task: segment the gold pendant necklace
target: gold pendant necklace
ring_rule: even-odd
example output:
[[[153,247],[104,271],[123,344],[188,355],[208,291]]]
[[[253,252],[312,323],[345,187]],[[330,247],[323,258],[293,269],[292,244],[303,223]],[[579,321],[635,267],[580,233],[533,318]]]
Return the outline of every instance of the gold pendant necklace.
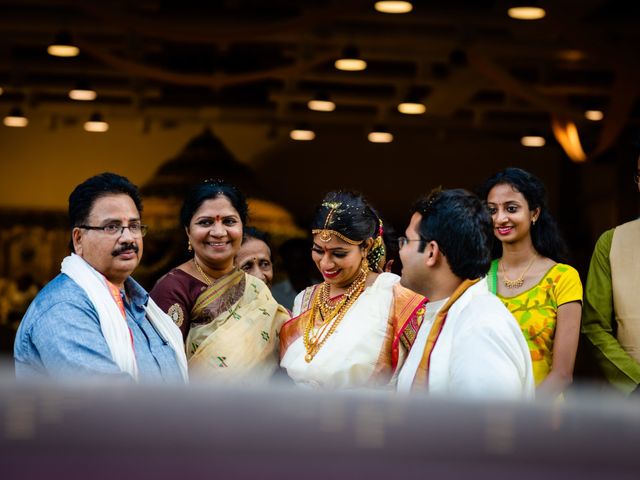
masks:
[[[325,284],[315,293],[310,311],[308,320],[303,333],[303,341],[306,352],[305,359],[306,363],[310,363],[327,340],[335,331],[343,318],[364,290],[367,276],[367,272],[363,272],[356,279],[334,308],[327,308],[327,305],[323,305],[323,297],[327,295],[324,291],[325,285],[328,291],[329,285]],[[322,320],[322,322],[316,331],[314,326],[318,314]]]
[[[514,289],[522,287],[524,283],[524,278],[526,274],[532,265],[538,255],[534,255],[522,273],[517,279],[513,280],[508,279],[507,277],[503,259],[499,260],[502,268],[503,279],[503,283],[506,287],[510,289]]]
[[[211,286],[213,283],[211,279],[207,276],[196,260],[194,255],[193,261],[196,268],[207,284],[207,285]]]

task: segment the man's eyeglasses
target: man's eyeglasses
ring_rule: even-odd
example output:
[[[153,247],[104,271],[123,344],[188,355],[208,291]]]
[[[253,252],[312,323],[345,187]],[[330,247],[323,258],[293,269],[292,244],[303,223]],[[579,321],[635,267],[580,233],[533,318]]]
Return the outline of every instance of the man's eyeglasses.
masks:
[[[422,241],[424,240],[420,238],[416,239],[409,239],[403,236],[402,237],[398,237],[398,243],[399,249],[401,249],[407,244],[412,241]]]
[[[148,230],[148,226],[136,223],[133,223],[128,225],[112,224],[108,224],[104,226],[79,225],[78,228],[90,230],[98,230],[103,232],[111,236],[121,236],[126,228],[128,228],[132,236],[137,237],[144,237]]]

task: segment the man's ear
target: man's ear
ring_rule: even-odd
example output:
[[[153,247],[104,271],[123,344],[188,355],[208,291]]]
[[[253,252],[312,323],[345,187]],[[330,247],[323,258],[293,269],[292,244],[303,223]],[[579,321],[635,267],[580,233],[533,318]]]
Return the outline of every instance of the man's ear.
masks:
[[[82,243],[83,233],[82,229],[78,228],[79,227],[74,227],[72,231],[72,239],[74,250],[74,251],[77,255],[82,256]]]
[[[433,240],[427,243],[424,251],[425,255],[425,261],[427,265],[431,267],[436,264],[441,254],[439,248],[438,244]]]

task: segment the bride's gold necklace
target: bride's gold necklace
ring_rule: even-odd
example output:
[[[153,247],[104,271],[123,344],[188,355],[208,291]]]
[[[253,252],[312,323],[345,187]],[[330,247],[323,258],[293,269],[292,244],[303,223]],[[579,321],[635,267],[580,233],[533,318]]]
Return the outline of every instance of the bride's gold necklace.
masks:
[[[201,267],[196,260],[194,255],[193,261],[196,268],[205,281],[206,284],[210,286],[213,285],[213,281],[207,276]]]
[[[334,306],[330,299],[330,286],[325,282],[314,295],[310,313],[304,330],[303,341],[306,350],[305,361],[309,364],[329,337],[333,334],[347,312],[355,302],[363,291],[366,283],[367,271],[362,271]],[[323,320],[317,331],[314,331],[316,319],[318,315]]]
[[[524,278],[526,274],[534,262],[538,254],[534,254],[534,255],[522,273],[517,279],[513,280],[508,279],[507,277],[503,259],[499,260],[502,268],[503,279],[503,283],[506,287],[510,289],[514,289],[522,287],[524,283]]]
[[[333,318],[347,300],[352,297],[355,291],[359,288],[361,281],[366,280],[365,272],[361,271],[358,276],[343,295],[342,295],[336,300],[331,299],[330,292],[330,285],[324,281],[320,288],[320,299],[318,307],[324,319]]]

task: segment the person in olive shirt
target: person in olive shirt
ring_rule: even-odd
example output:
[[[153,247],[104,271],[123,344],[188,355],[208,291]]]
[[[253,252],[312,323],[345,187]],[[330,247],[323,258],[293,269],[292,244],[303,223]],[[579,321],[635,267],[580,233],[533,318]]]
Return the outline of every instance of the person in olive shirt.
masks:
[[[625,394],[640,393],[638,386],[640,382],[640,296],[637,291],[640,281],[640,218],[604,232],[597,241],[592,257],[585,289],[582,319],[582,331],[593,348],[593,353],[602,371],[610,383]],[[635,180],[640,189],[640,159],[639,157]]]

